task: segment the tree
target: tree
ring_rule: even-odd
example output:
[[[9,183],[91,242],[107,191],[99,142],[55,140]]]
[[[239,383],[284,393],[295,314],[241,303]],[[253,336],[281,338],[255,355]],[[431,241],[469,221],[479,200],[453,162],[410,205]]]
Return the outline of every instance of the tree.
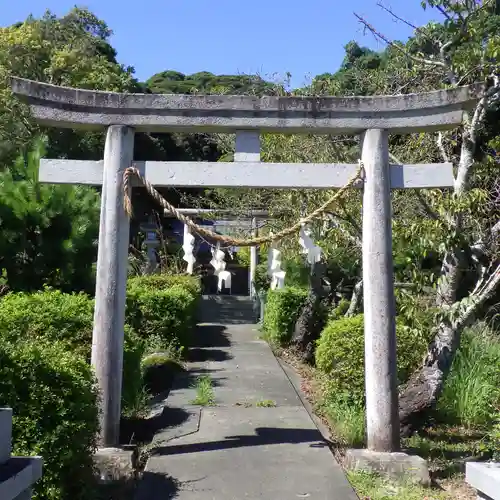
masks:
[[[436,291],[436,302],[441,312],[436,325],[434,337],[422,366],[411,378],[400,394],[400,417],[404,431],[408,431],[437,401],[460,341],[461,332],[468,323],[484,312],[484,307],[494,296],[500,282],[500,265],[498,250],[500,239],[500,215],[494,189],[498,175],[498,162],[490,156],[498,141],[498,107],[500,99],[499,68],[500,44],[500,18],[494,1],[471,0],[456,2],[445,0],[422,1],[422,6],[433,8],[440,12],[444,19],[443,24],[433,23],[415,30],[415,37],[405,46],[391,41],[362,18],[357,16],[367,28],[407,61],[407,74],[420,78],[420,87],[447,88],[480,81],[483,85],[477,105],[466,113],[464,125],[458,130],[406,141],[415,148],[418,141],[429,146],[427,151],[455,164],[455,183],[451,194],[436,198],[436,192],[430,193],[424,201],[428,214],[425,228],[417,224],[414,228],[416,241],[427,234],[438,238],[442,264]],[[415,84],[410,81],[406,85],[406,89]],[[391,15],[396,16],[394,12],[386,9]]]
[[[35,290],[47,285],[59,288],[65,291],[85,291],[93,294],[94,286],[94,265],[96,257],[99,216],[99,197],[94,189],[86,187],[58,186],[41,185],[37,181],[39,159],[44,154],[44,146],[42,140],[38,139],[33,150],[25,155],[21,156],[8,168],[0,172],[0,269],[2,283],[12,291]]]
[[[111,31],[104,22],[85,9],[75,8],[59,19],[48,10],[40,20],[30,17],[24,22],[0,29],[0,159],[4,159],[7,164],[22,150],[29,150],[32,140],[40,131],[30,118],[27,107],[14,98],[10,91],[10,75],[66,86],[115,91],[133,91],[136,87],[137,83],[133,77],[133,68],[120,65],[116,60],[116,52],[109,43]],[[53,129],[48,131],[48,153],[57,155],[70,154],[74,157],[100,158],[102,154],[102,134],[77,132],[69,130],[62,131]]]

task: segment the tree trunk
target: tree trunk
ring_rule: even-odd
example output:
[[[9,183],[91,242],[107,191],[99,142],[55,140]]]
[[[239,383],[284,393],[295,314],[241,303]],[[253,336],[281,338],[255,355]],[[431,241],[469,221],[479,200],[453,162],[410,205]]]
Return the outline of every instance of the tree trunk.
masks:
[[[402,435],[407,435],[420,424],[430,409],[434,407],[441,393],[447,376],[450,370],[456,351],[460,344],[460,335],[464,325],[463,321],[452,321],[448,319],[440,322],[437,326],[434,338],[430,344],[422,366],[419,370],[415,372],[400,393],[399,404],[399,412]],[[441,277],[437,290],[436,304],[444,311],[448,310],[457,300],[462,277],[467,264],[465,254],[462,249],[456,247],[447,251],[444,257],[441,270]],[[475,111],[470,128],[465,129],[462,136],[460,159],[454,185],[454,192],[458,197],[466,191],[469,172],[474,161],[475,143],[475,131],[482,112],[479,104]],[[462,213],[456,213],[450,221],[458,233],[462,228]]]
[[[450,370],[454,355],[460,343],[461,325],[453,325],[442,321],[437,327],[435,337],[430,345],[422,367],[419,371],[415,372],[400,393],[399,406],[399,414],[402,436],[408,436],[415,429],[419,428],[425,419],[428,411],[434,407],[442,391],[446,377]]]
[[[351,317],[357,314],[360,309],[362,300],[363,290],[363,282],[361,279],[354,287],[349,307],[345,315],[347,317]]]
[[[448,320],[443,320],[437,326],[434,338],[430,344],[422,366],[418,371],[414,373],[400,394],[399,405],[399,412],[402,435],[408,435],[413,429],[418,427],[428,411],[433,408],[443,388],[444,383],[449,372],[456,351],[460,343],[461,326],[459,322],[453,323]],[[464,253],[458,250],[453,253],[448,253],[444,258],[441,271],[442,276],[437,289],[437,305],[444,309],[449,309],[456,301],[461,277],[465,266]]]
[[[319,337],[326,323],[328,295],[325,291],[322,281],[326,271],[326,263],[323,261],[314,264],[310,278],[310,286],[309,293],[304,306],[296,323],[291,343],[295,347],[302,358],[306,362],[312,364],[314,363],[315,342]]]
[[[399,402],[399,412],[402,435],[408,435],[422,423],[428,411],[434,407],[442,391],[456,352],[460,345],[461,334],[464,328],[475,319],[483,307],[494,295],[500,284],[500,264],[497,264],[493,271],[477,289],[477,293],[473,293],[461,304],[454,304],[463,306],[455,315],[441,320],[436,329],[435,336],[429,347],[421,369],[413,374],[408,383],[401,389]],[[462,271],[460,264],[461,259],[455,260],[456,256],[445,260],[442,267],[447,266],[447,275],[438,288],[438,300],[444,308],[449,308],[450,301],[456,300],[459,280],[458,276]]]

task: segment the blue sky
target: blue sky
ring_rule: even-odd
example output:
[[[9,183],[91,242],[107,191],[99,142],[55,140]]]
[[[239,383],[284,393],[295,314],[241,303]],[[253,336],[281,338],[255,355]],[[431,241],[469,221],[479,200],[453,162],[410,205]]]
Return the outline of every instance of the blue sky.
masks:
[[[203,1],[199,0],[145,0],[128,3],[122,0],[88,0],[78,6],[86,6],[107,23],[114,33],[111,44],[117,49],[120,62],[135,67],[137,76],[141,81],[162,70],[171,69],[188,74],[200,71],[210,71],[217,74],[257,73],[264,77],[292,73],[292,85],[300,85],[312,76],[337,69],[343,57],[343,46],[351,39],[375,49],[383,47],[368,33],[364,34],[362,28],[353,15],[354,11],[362,15],[386,35],[394,39],[406,39],[411,33],[410,28],[392,18],[376,6],[377,0],[309,0],[303,3],[296,0],[252,0],[245,2],[222,0]],[[57,14],[63,14],[74,6],[76,0],[0,0],[1,8],[0,24],[6,26],[25,19],[30,13],[40,17],[47,8]],[[420,8],[420,0],[384,0],[385,4],[416,25],[427,23],[435,14]]]

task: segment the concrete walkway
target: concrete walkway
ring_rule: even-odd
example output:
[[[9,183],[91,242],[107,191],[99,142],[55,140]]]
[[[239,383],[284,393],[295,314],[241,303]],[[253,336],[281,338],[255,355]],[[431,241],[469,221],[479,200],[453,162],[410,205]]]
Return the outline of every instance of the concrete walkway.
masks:
[[[192,361],[188,374],[178,380],[167,400],[168,407],[180,424],[161,431],[155,438],[155,451],[148,461],[136,500],[228,500],[251,499],[282,500],[300,499],[319,500],[353,500],[358,499],[302,403],[285,372],[266,343],[260,339],[256,324],[199,324],[198,329],[198,346],[191,350]],[[207,374],[212,380],[216,405],[212,407],[196,407],[191,404],[196,392],[191,386],[198,376]]]

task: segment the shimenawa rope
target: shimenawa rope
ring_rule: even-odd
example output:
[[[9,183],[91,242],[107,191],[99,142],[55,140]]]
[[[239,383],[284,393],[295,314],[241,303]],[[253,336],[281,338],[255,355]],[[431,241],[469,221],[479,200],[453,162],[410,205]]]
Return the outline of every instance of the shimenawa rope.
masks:
[[[193,220],[181,213],[178,209],[168,202],[140,172],[134,165],[125,170],[123,180],[124,202],[124,208],[128,216],[132,218],[131,187],[131,177],[135,176],[146,189],[152,198],[169,213],[173,215],[180,221],[187,225],[192,231],[210,240],[214,240],[229,246],[253,246],[280,240],[300,230],[302,226],[318,218],[338,199],[361,178],[363,170],[363,163],[359,160],[357,169],[352,178],[323,204],[308,215],[297,222],[293,225],[275,234],[266,236],[256,237],[249,239],[240,239],[218,234],[210,230],[197,225]]]

